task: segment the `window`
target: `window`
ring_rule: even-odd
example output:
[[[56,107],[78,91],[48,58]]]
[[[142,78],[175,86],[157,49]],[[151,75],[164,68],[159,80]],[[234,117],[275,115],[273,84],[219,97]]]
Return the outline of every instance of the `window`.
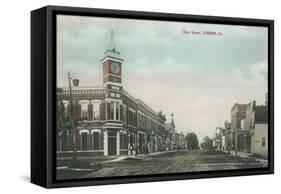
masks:
[[[87,136],[88,134],[84,132],[82,133],[81,134],[81,150],[87,150]]]
[[[93,105],[93,120],[99,120],[100,118],[100,106],[99,102],[94,102]]]
[[[116,102],[116,120],[120,120],[120,103]]]
[[[147,122],[146,128],[149,129],[150,129],[151,126],[149,125],[151,124],[150,117],[147,116],[146,118]]]
[[[120,94],[118,93],[116,93],[116,98],[120,98]]]
[[[86,102],[81,102],[81,116],[82,120],[88,120],[88,103]]]
[[[110,105],[110,120],[114,120],[114,102],[111,102]]]
[[[109,117],[111,117],[108,119],[113,120],[119,120],[121,119],[120,114],[122,114],[123,110],[122,113],[120,109],[121,104],[118,102],[112,102],[114,101],[110,102],[110,108],[108,108],[109,113],[110,113]]]
[[[136,117],[136,113],[137,112],[133,111],[133,125],[136,125],[137,117],[136,119],[137,115]]]
[[[120,133],[120,149],[123,149],[123,140],[124,142],[123,137],[123,133]]]
[[[93,132],[93,149],[95,150],[99,150],[100,148],[99,147],[100,143],[99,132]]]
[[[262,138],[262,147],[265,147],[265,138]]]
[[[137,126],[140,127],[140,114],[141,113],[137,112]]]
[[[145,115],[143,114],[141,114],[141,127],[144,128],[145,128]]]
[[[115,93],[111,92],[110,95],[110,97],[115,97]]]
[[[129,124],[134,125],[134,113],[130,108],[129,111]]]
[[[127,123],[127,105],[124,105],[123,108],[123,119],[124,123]]]
[[[111,86],[111,89],[116,90],[120,90],[120,88],[116,86]]]

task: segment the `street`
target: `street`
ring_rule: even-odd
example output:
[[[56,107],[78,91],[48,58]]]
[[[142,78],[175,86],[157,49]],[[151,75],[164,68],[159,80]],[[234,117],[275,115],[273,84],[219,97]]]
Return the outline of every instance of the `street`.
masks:
[[[142,156],[134,157],[126,157],[108,162],[102,163],[100,168],[94,171],[92,170],[87,170],[81,171],[77,170],[71,173],[67,173],[68,175],[72,174],[70,178],[86,178],[99,177],[122,176],[135,175],[154,174],[165,173],[186,172],[199,171],[222,170],[231,169],[254,168],[264,167],[266,164],[261,163],[254,159],[250,158],[246,158],[236,157],[226,153],[218,151],[208,151],[196,150],[194,151],[178,151],[162,153],[151,154]],[[66,175],[64,170],[58,170],[57,178],[64,177],[64,179]]]

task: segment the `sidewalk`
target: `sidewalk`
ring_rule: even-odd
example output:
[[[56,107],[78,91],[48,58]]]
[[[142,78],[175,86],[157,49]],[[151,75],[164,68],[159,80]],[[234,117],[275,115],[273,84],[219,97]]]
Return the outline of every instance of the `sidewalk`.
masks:
[[[251,153],[248,153],[237,151],[237,156],[238,156],[242,158],[246,158],[253,159],[261,163],[268,163],[268,160],[260,158],[258,158]],[[224,153],[230,154],[234,156],[235,156],[235,152],[234,150],[228,151],[223,150]]]

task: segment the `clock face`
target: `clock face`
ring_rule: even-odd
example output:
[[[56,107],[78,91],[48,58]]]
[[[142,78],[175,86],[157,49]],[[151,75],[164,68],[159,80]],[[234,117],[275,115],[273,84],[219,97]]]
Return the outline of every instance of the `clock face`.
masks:
[[[111,64],[111,71],[114,73],[119,73],[120,69],[118,63],[114,62]]]

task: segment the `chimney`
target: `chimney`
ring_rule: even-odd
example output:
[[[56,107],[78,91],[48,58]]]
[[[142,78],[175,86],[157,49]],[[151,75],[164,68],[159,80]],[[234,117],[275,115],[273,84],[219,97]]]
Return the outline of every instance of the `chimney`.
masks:
[[[79,79],[74,79],[72,80],[73,84],[74,87],[78,87],[79,85]]]

